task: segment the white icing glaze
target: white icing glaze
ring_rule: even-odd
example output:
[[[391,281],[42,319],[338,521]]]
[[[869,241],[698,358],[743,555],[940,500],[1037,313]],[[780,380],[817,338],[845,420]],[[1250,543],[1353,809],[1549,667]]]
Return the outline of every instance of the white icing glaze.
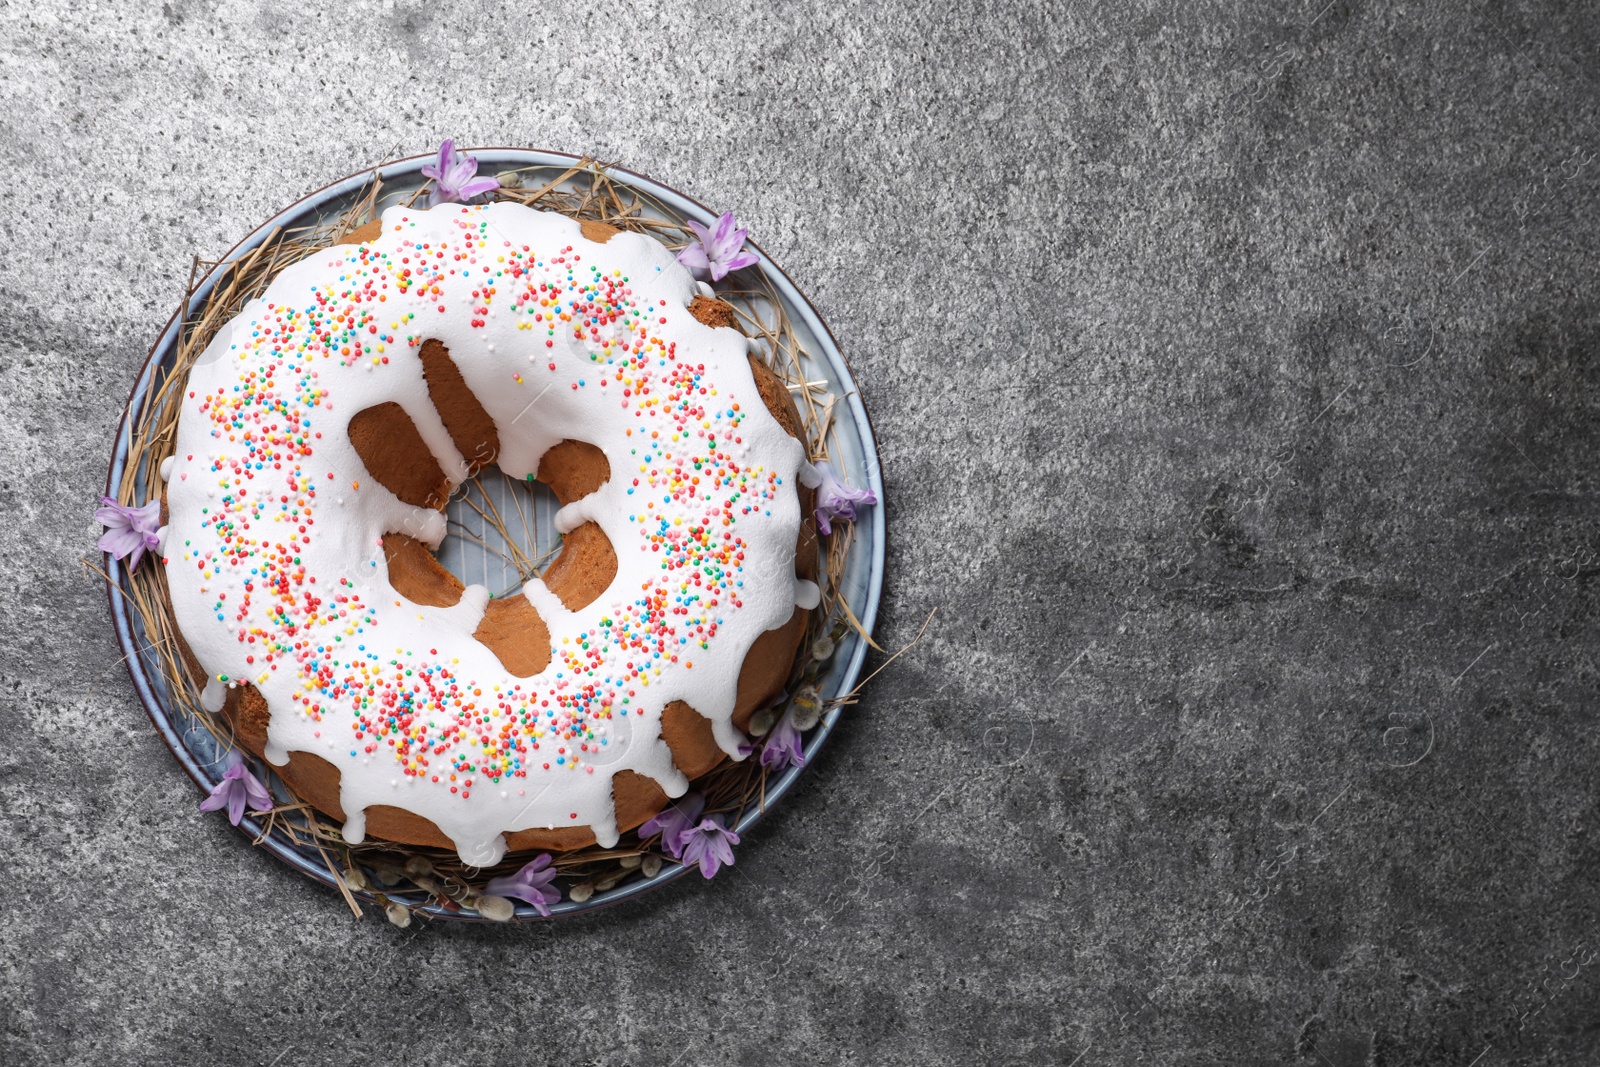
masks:
[[[294,751],[312,752],[339,767],[347,839],[360,840],[370,804],[389,804],[431,819],[472,865],[494,864],[504,852],[506,831],[589,825],[603,845],[618,838],[610,782],[624,768],[652,777],[673,797],[688,789],[659,733],[662,707],[681,698],[711,720],[718,745],[735,757],[742,737],[731,721],[739,670],[754,640],[818,597],[815,584],[790,580],[800,517],[794,486],[804,452],[763,406],[738,332],[705,327],[685,311],[698,286],[660,243],[635,233],[594,244],[567,217],[506,204],[387,210],[374,243],[329,249],[287,269],[216,336],[191,372],[169,477],[168,579],[180,629],[209,676],[202,704],[220,709],[226,685],[255,684],[271,708],[266,758],[281,766]],[[442,513],[405,505],[368,474],[345,433],[351,417],[387,400],[402,404],[447,475],[458,484],[468,469],[428,397],[417,350],[426,338],[440,339],[498,428],[501,468],[514,479],[531,476],[547,448],[572,437],[604,450],[613,475],[599,490],[561,510],[561,530],[596,521],[618,556],[617,578],[591,606],[569,612],[537,577],[523,591],[552,632],[552,663],[534,678],[514,677],[472,635],[488,603],[488,590],[473,586],[449,609],[412,604],[390,587],[381,537],[400,530],[436,547],[446,531]]]

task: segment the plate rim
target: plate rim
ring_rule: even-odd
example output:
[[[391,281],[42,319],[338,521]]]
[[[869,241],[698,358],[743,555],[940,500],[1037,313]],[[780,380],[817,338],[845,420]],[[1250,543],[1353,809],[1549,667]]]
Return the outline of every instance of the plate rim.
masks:
[[[182,321],[212,294],[219,273],[239,258],[242,250],[256,247],[275,227],[282,226],[376,179],[415,172],[436,153],[423,153],[389,160],[339,178],[301,196],[235,242],[193,286],[159,331],[138,370],[114,434],[104,489],[108,497],[126,469],[131,416],[149,400],[153,362],[174,342]],[[865,606],[858,616],[867,635],[875,627],[885,569],[886,502],[874,429],[858,386],[833,333],[803,290],[754,240],[750,242],[762,268],[819,341],[820,353],[846,388],[844,399],[858,430],[868,484],[878,500],[867,516],[872,536]],[[202,792],[212,785],[183,740],[146,678],[132,629],[131,611],[121,590],[122,561],[105,554],[107,599],[124,664],[144,710],[174,758]],[[551,919],[592,913],[667,885],[686,875],[691,868],[668,862],[655,877],[636,879],[579,903],[565,899],[551,908]],[[841,707],[826,713],[812,736],[806,763],[789,769],[767,788],[763,805],[746,812],[735,827],[741,834],[757,824],[791,789],[838,724]],[[714,221],[718,213],[674,187],[626,166],[594,162],[605,173],[627,176],[623,183],[640,189],[705,222]],[[461,149],[483,162],[526,164],[576,164],[592,158],[556,150],[489,146]],[[338,890],[329,872],[289,845],[268,838],[262,842],[264,851],[323,886]],[[856,685],[870,646],[860,639],[841,677],[841,692],[848,692]],[[413,914],[461,921],[492,922],[474,913],[453,912],[433,903],[412,907]],[[253,843],[265,828],[248,815],[234,828]],[[516,919],[540,918],[530,906],[518,905]],[[380,906],[367,890],[350,890],[363,903]]]

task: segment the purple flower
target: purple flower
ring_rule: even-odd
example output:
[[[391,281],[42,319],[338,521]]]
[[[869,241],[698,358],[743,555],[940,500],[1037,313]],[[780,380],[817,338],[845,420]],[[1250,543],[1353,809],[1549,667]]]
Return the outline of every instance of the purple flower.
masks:
[[[740,842],[738,834],[726,828],[721,815],[713,815],[707,817],[683,836],[681,862],[687,867],[698,866],[706,879],[712,878],[723,864],[733,865],[735,861],[732,845]]]
[[[731,272],[754,264],[759,261],[755,254],[740,250],[747,236],[747,228],[738,228],[734,215],[730,210],[719,217],[714,233],[696,220],[688,220],[688,225],[696,236],[697,242],[688,245],[677,254],[678,261],[696,273],[709,272],[712,281],[718,281]]]
[[[228,767],[222,779],[199,804],[199,811],[206,812],[226,807],[230,823],[237,827],[245,811],[247,803],[252,811],[269,812],[273,809],[273,800],[265,785],[250,772],[243,758],[236,749],[228,753]]]
[[[693,832],[706,803],[701,793],[687,795],[668,807],[637,829],[641,840],[660,833],[662,850],[675,860],[683,855],[683,838]]]
[[[475,178],[478,162],[475,157],[454,152],[453,139],[445,139],[440,146],[437,163],[423,166],[420,173],[435,180],[435,187],[431,194],[430,205],[435,206],[444,202],[465,202],[480,194],[499,188],[499,181],[493,177]]]
[[[99,539],[97,547],[118,559],[129,558],[128,571],[136,569],[145,552],[156,550],[159,544],[158,538],[160,506],[159,499],[152,499],[140,508],[127,507],[108,497],[101,497],[101,506],[94,514],[95,519],[109,529]]]
[[[801,733],[794,720],[792,704],[776,720],[767,736],[760,758],[761,765],[770,769],[803,765],[805,758]]]
[[[840,478],[826,460],[818,462],[809,469],[802,467],[800,478],[805,485],[817,490],[815,517],[819,532],[824,535],[831,535],[831,519],[843,518],[854,522],[856,515],[856,504],[876,504],[876,498],[871,490],[857,490]]]
[[[484,886],[484,894],[519,899],[531,905],[543,916],[550,916],[550,905],[560,902],[561,892],[551,885],[558,873],[551,867],[551,856],[544,852],[513,874],[492,879]]]

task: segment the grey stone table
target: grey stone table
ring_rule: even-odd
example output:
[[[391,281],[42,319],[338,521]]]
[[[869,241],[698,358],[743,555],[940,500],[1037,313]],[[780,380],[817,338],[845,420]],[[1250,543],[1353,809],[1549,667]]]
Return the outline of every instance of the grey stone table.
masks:
[[[0,597],[0,1063],[590,1063],[1565,1064],[1600,1060],[1596,732],[1600,372],[1600,18],[1589,5],[1288,3],[690,5],[406,2],[90,5],[43,0],[0,8],[0,225],[0,431],[4,582]],[[744,844],[733,872],[582,921],[515,929],[354,921],[342,902],[194,812],[197,794],[150,728],[117,657],[102,587],[83,569],[97,531],[90,517],[122,399],[190,270],[303,192],[395,152],[425,151],[447,132],[467,143],[544,146],[611,157],[738,212],[824,311],[853,365],[880,435],[892,546],[879,641],[898,648],[938,609],[924,639],[878,678],[796,794]]]

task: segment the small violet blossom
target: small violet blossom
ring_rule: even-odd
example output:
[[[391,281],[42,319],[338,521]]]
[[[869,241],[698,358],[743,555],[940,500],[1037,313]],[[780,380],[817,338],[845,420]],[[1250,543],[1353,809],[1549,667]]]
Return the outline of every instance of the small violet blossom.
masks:
[[[697,275],[708,272],[712,281],[719,281],[729,273],[759,262],[755,254],[740,250],[748,233],[747,229],[738,227],[732,211],[725,213],[718,219],[715,230],[711,231],[696,220],[687,220],[698,241],[688,245],[678,253],[677,260]]]
[[[239,751],[229,751],[227,762],[228,766],[222,779],[199,805],[199,811],[206,812],[226,808],[230,823],[238,826],[248,803],[250,810],[269,813],[273,808],[273,800],[265,785],[251,773]]]
[[[519,899],[531,905],[543,916],[550,916],[550,905],[560,902],[561,892],[551,885],[558,873],[551,867],[551,856],[546,853],[540,855],[510,876],[502,876],[489,880],[484,887],[484,892],[489,895]]]
[[[817,490],[815,517],[819,532],[824,535],[831,535],[831,520],[838,518],[855,521],[857,504],[876,504],[876,497],[870,489],[854,489],[839,476],[825,459],[810,467],[801,466],[800,479],[806,486]]]
[[[94,514],[95,519],[108,528],[98,541],[98,548],[118,559],[128,558],[128,571],[136,569],[146,551],[154,551],[158,548],[160,501],[152,499],[140,508],[132,508],[121,504],[109,497],[101,497],[101,506]]]
[[[776,720],[766,738],[766,742],[761,752],[760,761],[762,766],[771,769],[802,766],[806,762],[801,732],[795,721],[794,707],[791,703]]]
[[[660,833],[662,850],[675,860],[683,856],[683,838],[694,831],[705,805],[705,798],[700,794],[696,793],[685,796],[639,827],[638,834],[643,839]]]
[[[710,815],[684,834],[681,840],[682,855],[681,860],[685,867],[698,866],[705,879],[711,879],[724,864],[732,866],[735,862],[732,845],[738,844],[740,839],[738,834],[726,828],[722,815]]]
[[[440,146],[437,163],[423,166],[420,173],[436,182],[431,194],[430,206],[446,202],[465,202],[483,193],[499,188],[500,182],[493,177],[475,178],[478,162],[474,156],[455,153],[453,139],[445,139]]]

